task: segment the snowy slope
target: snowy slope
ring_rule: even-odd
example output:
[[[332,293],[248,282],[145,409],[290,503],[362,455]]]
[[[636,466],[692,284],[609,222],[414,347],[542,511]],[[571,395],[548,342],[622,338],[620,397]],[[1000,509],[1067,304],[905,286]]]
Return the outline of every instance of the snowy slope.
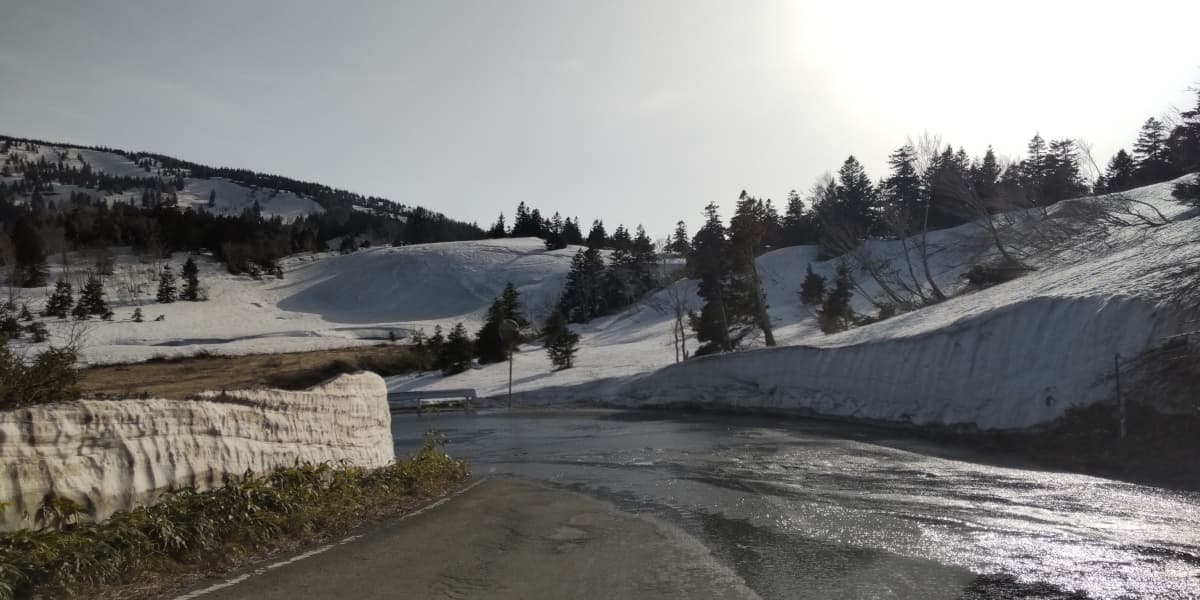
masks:
[[[647,306],[579,328],[583,338],[577,368],[553,373],[543,351],[529,346],[516,356],[514,388],[523,404],[599,403],[620,406],[703,405],[765,409],[924,424],[968,424],[988,428],[1027,427],[1055,419],[1069,409],[1109,398],[1114,355],[1132,356],[1169,334],[1178,332],[1186,319],[1171,298],[1192,280],[1180,278],[1182,268],[1200,262],[1200,219],[1187,219],[1184,208],[1170,200],[1170,182],[1130,192],[1130,196],[1149,202],[1175,221],[1159,228],[1121,228],[1111,233],[1089,252],[1042,257],[1037,270],[1017,280],[839,334],[823,335],[796,297],[806,264],[816,256],[815,248],[785,248],[760,257],[759,264],[781,347],[693,360],[674,366],[669,317]],[[967,225],[933,234],[930,244],[938,248],[930,264],[940,285],[949,292],[962,289],[961,274],[988,250],[979,226]],[[493,365],[450,378],[432,376],[392,379],[393,390],[447,387],[476,387],[484,395],[501,396],[507,387],[505,366]],[[880,254],[902,255],[897,241],[874,244]],[[812,263],[815,271],[831,276],[836,262]],[[875,294],[877,287],[860,272],[859,287]],[[854,306],[865,313],[868,305],[860,294]]]
[[[201,349],[224,354],[307,350],[379,342],[394,332],[401,338],[420,328],[429,334],[437,324],[448,329],[460,321],[473,331],[480,326],[487,307],[510,280],[521,293],[531,317],[540,321],[560,293],[574,249],[546,251],[541,240],[530,238],[372,248],[345,255],[328,253],[293,256],[283,261],[284,279],[255,279],[227,274],[222,266],[204,257],[199,261],[201,283],[209,300],[202,302],[154,303],[158,273],[164,264],[172,264],[176,274],[187,257],[180,254],[167,261],[145,261],[125,253],[117,256],[113,275],[106,279],[107,294],[117,318],[111,322],[87,320],[83,359],[91,364],[144,360],[152,357],[191,354]],[[87,256],[70,255],[68,277],[79,290],[92,263]],[[41,310],[48,289],[12,290],[18,303],[28,303],[33,311]],[[77,326],[74,321],[49,319],[50,330],[61,338]],[[51,282],[64,272],[57,255],[51,258]],[[136,324],[130,320],[134,308],[141,306],[146,322]]]
[[[255,189],[221,178],[205,179],[186,177],[184,188],[177,193],[180,208],[192,207],[223,215],[239,215],[257,201],[264,216],[279,216],[287,220],[325,211],[317,202],[290,192],[268,189]],[[80,169],[86,164],[94,171],[115,176],[137,178],[159,176],[171,179],[152,159],[145,159],[145,167],[120,154],[72,147],[35,144],[32,151],[25,149],[23,143],[12,146],[8,155],[0,154],[0,163],[7,156],[21,156],[25,161],[35,162],[42,158],[56,164],[65,153],[64,165]],[[97,197],[103,196],[108,203],[138,203],[141,197],[141,190],[130,190],[123,193],[105,194],[101,191],[54,183],[54,191],[45,195],[48,201],[66,200],[74,190]],[[213,206],[209,205],[210,196],[215,193]],[[4,179],[8,181],[20,179],[15,176]]]
[[[993,255],[984,231],[973,223],[929,235],[931,273],[950,300],[832,336],[819,332],[810,309],[797,302],[806,264],[830,277],[837,261],[818,261],[815,247],[781,248],[757,259],[780,347],[673,364],[671,300],[678,297],[699,308],[694,282],[685,280],[651,295],[629,310],[574,327],[583,337],[575,368],[554,372],[541,348],[526,345],[515,357],[514,388],[526,403],[601,403],[615,405],[703,404],[749,406],[892,421],[1022,427],[1052,420],[1072,406],[1104,400],[1109,393],[1113,354],[1132,355],[1183,326],[1173,295],[1195,279],[1181,276],[1182,266],[1200,262],[1200,223],[1170,198],[1170,182],[1130,192],[1130,196],[1151,204],[1174,221],[1164,227],[1118,227],[1084,245],[1077,244],[1026,258],[1037,269],[1017,280],[979,291],[967,291],[961,275],[972,265]],[[211,300],[202,303],[153,304],[155,264],[122,255],[107,284],[118,317],[115,323],[89,321],[84,357],[89,362],[117,362],[206,350],[227,354],[285,351],[361,344],[461,322],[474,332],[488,306],[510,280],[518,288],[531,320],[540,322],[559,295],[575,248],[548,252],[537,239],[506,239],[367,249],[348,255],[328,254],[295,256],[284,261],[285,278],[258,281],[224,273],[220,266],[202,260],[202,281]],[[394,390],[474,387],[484,396],[499,396],[507,387],[507,366],[491,365],[449,378],[432,373],[389,381]],[[866,295],[879,296],[879,286],[859,271],[854,306],[860,314],[875,313]],[[903,266],[901,242],[870,242],[871,255]],[[72,257],[75,282],[81,281],[88,257]],[[24,291],[23,296],[35,309],[41,305],[44,290]],[[130,311],[142,304],[147,323],[129,323]],[[73,324],[54,321],[51,328],[63,336]],[[1064,202],[1050,212],[1070,209]]]

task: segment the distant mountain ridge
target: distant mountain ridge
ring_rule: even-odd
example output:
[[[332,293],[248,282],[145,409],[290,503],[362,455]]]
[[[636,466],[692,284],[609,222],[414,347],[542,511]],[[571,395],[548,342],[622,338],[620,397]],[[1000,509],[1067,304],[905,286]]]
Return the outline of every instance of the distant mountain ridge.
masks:
[[[480,239],[486,236],[477,225],[455,220],[427,208],[411,206],[309,182],[237,168],[212,167],[150,152],[131,152],[104,147],[71,145],[0,135],[0,265],[18,263],[22,272],[15,284],[25,287],[45,284],[45,256],[70,251],[104,252],[113,247],[129,247],[143,256],[164,256],[172,252],[210,252],[234,273],[276,272],[279,259],[292,253],[323,250],[327,241],[336,239],[344,252],[371,245],[395,245]]]

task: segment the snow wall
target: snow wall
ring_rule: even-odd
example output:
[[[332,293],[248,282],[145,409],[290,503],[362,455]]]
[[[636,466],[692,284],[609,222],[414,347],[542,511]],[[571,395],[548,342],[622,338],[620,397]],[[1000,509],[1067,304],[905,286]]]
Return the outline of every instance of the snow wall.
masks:
[[[1119,297],[1032,298],[919,335],[831,347],[788,346],[694,359],[638,376],[567,387],[547,388],[519,395],[524,405],[587,404],[630,407],[687,407],[829,416],[918,425],[965,426],[982,429],[1020,429],[1051,422],[1075,406],[1084,406],[1113,397],[1114,350],[1126,357],[1139,353],[1176,323],[1143,298]]]
[[[35,526],[33,516],[49,491],[83,504],[96,519],[103,519],[115,512],[152,502],[161,490],[188,487],[207,489],[221,484],[226,475],[242,475],[248,470],[259,473],[301,462],[347,463],[370,468],[383,466],[395,460],[384,379],[372,373],[346,374],[304,391],[254,390],[228,392],[219,400],[136,399],[113,401],[91,400],[32,407],[0,414],[0,501],[5,502],[0,527],[6,530]]]

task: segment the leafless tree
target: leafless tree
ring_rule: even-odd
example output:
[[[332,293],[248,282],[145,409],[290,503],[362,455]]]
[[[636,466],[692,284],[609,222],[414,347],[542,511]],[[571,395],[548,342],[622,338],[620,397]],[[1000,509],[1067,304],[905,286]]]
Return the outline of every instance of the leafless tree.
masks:
[[[904,287],[898,284],[896,274],[890,270],[886,261],[873,256],[869,248],[863,241],[867,236],[861,225],[842,219],[821,215],[819,218],[825,242],[829,249],[843,258],[854,268],[866,272],[876,283],[887,300],[883,305],[870,294],[863,293],[864,297],[881,310],[885,304],[911,309],[917,304],[912,297],[904,293]]]
[[[1096,218],[1106,221],[1113,225],[1123,227],[1141,225],[1152,227],[1159,227],[1167,224],[1171,221],[1152,204],[1131,197],[1122,193],[1111,193],[1097,198],[1095,202],[1101,210],[1097,212]],[[1081,138],[1074,141],[1080,152],[1086,170],[1096,175],[1090,178],[1093,185],[1102,172],[1092,152],[1093,144]]]
[[[668,264],[660,254],[656,270],[656,284],[662,288],[662,293],[650,297],[649,304],[657,312],[669,315],[672,320],[672,342],[675,353],[675,363],[689,358],[687,347],[687,316],[695,307],[691,286],[687,285],[684,270],[681,265]]]

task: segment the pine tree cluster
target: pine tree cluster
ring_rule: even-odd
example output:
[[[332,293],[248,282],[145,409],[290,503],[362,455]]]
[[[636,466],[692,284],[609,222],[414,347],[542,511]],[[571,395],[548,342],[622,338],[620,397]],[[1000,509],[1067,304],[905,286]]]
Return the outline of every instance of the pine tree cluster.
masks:
[[[643,228],[639,226],[633,236],[621,225],[605,243],[611,248],[606,262],[600,245],[589,245],[594,241],[599,244],[601,237],[608,238],[603,233],[603,224],[598,222],[592,230],[599,230],[596,236],[590,236],[588,249],[578,251],[572,260],[566,283],[557,308],[572,323],[583,323],[597,317],[624,309],[655,287],[655,265],[657,259],[653,244]]]

